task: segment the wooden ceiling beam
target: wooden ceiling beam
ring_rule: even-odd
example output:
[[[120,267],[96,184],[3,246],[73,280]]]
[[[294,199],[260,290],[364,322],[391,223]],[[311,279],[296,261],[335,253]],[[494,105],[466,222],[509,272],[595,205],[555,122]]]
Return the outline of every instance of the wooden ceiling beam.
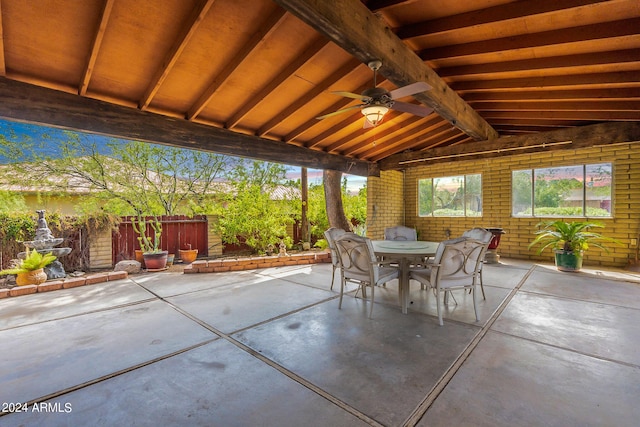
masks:
[[[360,65],[358,61],[354,59],[350,59],[349,61],[317,85],[303,96],[299,97],[296,101],[278,113],[268,122],[261,127],[256,134],[259,136],[264,136],[294,113],[299,109],[311,101],[338,81],[351,72]]]
[[[92,46],[87,58],[87,62],[84,70],[82,80],[78,89],[78,94],[85,97],[93,72],[94,68],[101,46],[102,42],[111,14],[111,13],[115,0],[104,0],[100,18],[100,22],[93,39]]]
[[[579,120],[559,119],[548,120],[519,118],[501,118],[499,119],[491,119],[491,122],[494,128],[500,128],[504,129],[505,126],[517,126],[540,127],[550,127],[561,128],[579,126],[577,125],[596,124],[593,122],[601,122],[601,120],[592,120],[591,123],[586,123],[578,124]]]
[[[476,92],[463,95],[463,98],[470,103],[474,101],[516,101],[535,100],[540,101],[544,100],[549,101],[557,100],[572,101],[582,101],[617,100],[630,100],[640,98],[640,87],[632,87],[630,88],[590,89],[572,90],[559,90],[547,89],[501,92]]]
[[[362,3],[357,0],[344,1],[337,3],[320,0],[275,0],[277,3],[340,46],[364,64],[374,59],[383,61],[380,73],[398,87],[417,82],[425,82],[431,86],[432,90],[413,96],[419,101],[433,108],[441,116],[475,139],[491,139],[497,137],[497,132],[478,114],[467,104],[430,68],[378,18]]]
[[[268,96],[275,91],[287,80],[309,61],[317,55],[329,43],[324,37],[320,37],[304,50],[303,54],[297,57],[289,64],[274,78],[270,80],[268,84],[264,87],[248,101],[237,111],[233,115],[225,124],[225,128],[232,129],[248,114],[255,108]]]
[[[543,122],[548,121],[583,120],[599,122],[614,121],[640,121],[640,111],[627,112],[623,111],[578,111],[564,110],[562,111],[488,111],[483,113],[483,117],[492,122],[506,118],[513,119],[517,119],[538,120]]]
[[[521,35],[466,43],[425,49],[418,52],[419,57],[425,61],[441,60],[509,51],[516,51],[520,49],[526,49],[604,39],[612,39],[611,43],[615,43],[614,39],[618,37],[637,36],[637,30],[640,26],[640,18],[633,18],[618,21],[594,24]]]
[[[561,110],[551,111],[546,110],[514,111],[499,111],[494,110],[490,111],[486,111],[482,113],[485,118],[492,123],[498,120],[507,119],[521,120],[525,119],[530,120],[536,120],[541,122],[574,121],[579,120],[596,122],[619,121],[640,121],[640,111],[599,111],[595,110],[585,111]]]
[[[468,136],[464,135],[461,135],[453,129],[444,129],[439,132],[433,132],[425,138],[420,138],[424,140],[416,144],[410,149],[413,151],[417,151],[427,149],[431,149],[442,146],[451,146],[459,144],[468,140]],[[444,133],[447,137],[442,138]]]
[[[2,10],[1,1],[0,2],[0,76],[5,77],[6,75],[5,49],[4,46],[4,32],[3,30],[4,26]]]
[[[367,6],[370,10],[374,12],[380,10],[413,3],[417,0],[372,0],[367,2]]]
[[[433,144],[432,140],[436,139],[443,144],[453,144],[459,142],[457,141],[469,140],[469,136],[462,133],[457,129],[450,126],[446,127],[442,126],[447,123],[442,121],[442,124],[434,129],[432,129],[427,133],[428,137],[425,139],[420,136],[411,141],[406,142],[401,145],[405,149],[414,151],[418,146],[424,148],[424,145]],[[379,154],[370,158],[371,161],[376,161],[373,159],[383,159],[397,151],[386,149],[379,152]]]
[[[472,76],[477,77],[485,75],[498,77],[502,74],[521,72],[535,73],[540,70],[555,70],[571,68],[599,66],[614,67],[618,64],[622,64],[640,62],[640,49],[628,49],[613,51],[549,57],[491,63],[483,63],[464,66],[448,67],[439,68],[436,70],[441,77],[453,79]]]
[[[173,45],[166,55],[164,60],[155,72],[139,102],[139,109],[146,110],[159,89],[177,62],[180,56],[202,22],[204,18],[209,11],[215,0],[207,0],[201,2],[198,7],[194,8],[184,24],[183,24],[180,32]]]
[[[409,134],[405,133],[396,135],[386,140],[377,142],[374,148],[369,148],[365,154],[369,160],[376,158],[384,158],[390,152],[397,152],[393,150],[398,150],[402,151],[417,143],[422,136],[430,133],[437,129],[455,129],[457,133],[461,131],[454,128],[447,122],[438,117],[434,117],[426,120],[421,119],[416,127],[412,128]]]
[[[294,146],[283,142],[270,140],[215,127],[187,121],[181,118],[172,118],[130,107],[119,106],[111,103],[32,85],[0,77],[0,118],[113,137],[218,153],[233,156],[237,156],[318,169],[331,169],[361,176],[377,173],[377,166],[369,162]]]
[[[350,146],[342,152],[343,155],[356,156],[363,151],[367,151],[367,155],[375,149],[371,148],[373,146],[377,147],[389,145],[393,139],[399,132],[414,133],[419,126],[427,120],[427,118],[420,117],[409,114],[402,114],[389,126],[385,128],[379,127],[372,137]],[[436,115],[432,115],[431,119],[443,121],[440,117]]]
[[[452,83],[451,86],[454,90],[464,93],[473,91],[496,90],[525,90],[530,87],[533,90],[539,90],[543,88],[549,88],[560,89],[565,88],[569,89],[588,88],[595,86],[600,87],[604,86],[613,87],[640,87],[640,72],[634,71],[622,71],[624,72],[600,73],[564,76],[530,77],[522,78],[487,80],[465,81]]]
[[[538,0],[534,2],[517,2],[505,4],[433,20],[420,22],[398,28],[395,33],[403,40],[413,38],[458,31],[462,28],[475,27],[483,25],[500,23],[507,26],[505,21],[564,10],[601,2],[603,0],[566,0],[560,2],[556,0]]]
[[[241,48],[233,59],[229,61],[225,68],[215,77],[206,89],[188,111],[186,117],[189,120],[194,120],[202,111],[211,100],[219,89],[227,80],[236,69],[247,59],[250,54],[261,46],[269,35],[273,32],[283,23],[286,13],[283,9],[277,8],[251,37],[245,45]]]
[[[470,103],[476,111],[482,112],[489,111],[511,111],[515,110],[520,111],[560,111],[564,110],[575,111],[624,111],[631,112],[640,111],[640,100],[595,100],[555,101],[539,100],[531,101],[492,100],[488,101],[474,101]]]
[[[437,148],[415,152],[397,154],[389,157],[379,162],[380,170],[399,170],[411,167],[447,162],[498,157],[536,152],[564,149],[574,149],[628,142],[640,142],[640,122],[604,123],[600,124],[556,130],[528,135],[503,137],[490,141],[470,142],[454,146]]]

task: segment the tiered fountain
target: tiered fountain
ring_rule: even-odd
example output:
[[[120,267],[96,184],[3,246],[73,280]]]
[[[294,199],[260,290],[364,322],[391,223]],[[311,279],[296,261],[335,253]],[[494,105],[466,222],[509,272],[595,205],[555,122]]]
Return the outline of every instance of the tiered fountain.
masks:
[[[36,250],[40,253],[44,254],[51,253],[58,258],[68,255],[71,251],[71,248],[55,248],[63,242],[64,238],[55,238],[48,226],[45,217],[45,210],[37,210],[38,218],[35,239],[32,241],[24,241],[23,244],[31,250]],[[56,259],[55,261],[44,268],[48,280],[66,277],[66,273],[62,264]],[[18,254],[18,258],[23,259],[27,256],[25,251]]]

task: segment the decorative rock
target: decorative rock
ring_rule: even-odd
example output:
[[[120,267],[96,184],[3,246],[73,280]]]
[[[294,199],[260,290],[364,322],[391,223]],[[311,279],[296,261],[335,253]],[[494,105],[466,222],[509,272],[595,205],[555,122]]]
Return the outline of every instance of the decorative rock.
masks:
[[[117,263],[114,268],[114,271],[124,271],[130,274],[140,273],[141,269],[141,263],[137,261],[133,260],[124,260]]]

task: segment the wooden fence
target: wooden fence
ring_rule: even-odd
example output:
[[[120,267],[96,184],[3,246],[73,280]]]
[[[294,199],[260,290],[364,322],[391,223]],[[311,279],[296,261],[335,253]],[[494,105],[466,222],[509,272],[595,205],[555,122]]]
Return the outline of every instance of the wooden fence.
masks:
[[[182,215],[175,215],[171,216],[157,216],[162,225],[162,231],[160,248],[178,256],[178,249],[187,249],[189,243],[192,249],[198,249],[198,256],[208,257],[208,224],[207,217],[203,215],[189,217]],[[117,230],[112,236],[112,255],[114,264],[125,259],[135,259],[135,250],[141,249],[137,239],[138,235],[134,232],[131,219],[137,217],[124,217]],[[152,235],[151,225],[147,225],[147,234]],[[157,217],[145,217],[147,222]]]

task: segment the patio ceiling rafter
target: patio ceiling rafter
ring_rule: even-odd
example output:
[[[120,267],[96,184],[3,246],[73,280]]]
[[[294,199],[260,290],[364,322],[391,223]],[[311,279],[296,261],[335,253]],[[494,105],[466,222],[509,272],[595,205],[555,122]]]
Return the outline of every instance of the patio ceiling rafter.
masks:
[[[86,65],[78,92],[79,95],[84,96],[87,94],[87,90],[93,73],[96,61],[98,57],[104,36],[111,14],[115,0],[105,0],[100,16],[100,22],[93,39],[93,43],[91,45],[91,49],[88,56]]]
[[[156,71],[138,105],[141,110],[146,110],[162,84],[172,70],[179,58],[181,54],[193,36],[206,15],[209,11],[215,0],[207,0],[201,3],[199,7],[194,8],[186,23],[183,26],[180,34],[176,39],[173,45],[162,64]]]
[[[252,100],[248,102],[225,123],[226,129],[233,129],[242,119],[262,102],[266,98],[272,93],[276,91],[281,85],[320,52],[329,43],[324,37],[319,38],[315,41],[304,51],[303,55],[297,57],[273,79],[254,96]]]
[[[382,65],[379,72],[398,87],[421,81],[430,85],[432,90],[414,95],[415,99],[433,108],[438,114],[475,139],[480,140],[497,138],[497,132],[459,96],[401,40],[361,2],[356,0],[341,2],[340,7],[335,7],[332,3],[321,0],[274,0],[281,6],[314,28],[362,62],[367,63],[372,60],[382,60]]]
[[[192,121],[198,116],[212,99],[220,87],[230,78],[232,74],[249,56],[253,52],[261,46],[265,42],[269,35],[275,31],[283,22],[287,12],[277,7],[276,9],[264,22],[243,47],[227,65],[211,82],[208,87],[191,107],[186,116],[188,120]]]

